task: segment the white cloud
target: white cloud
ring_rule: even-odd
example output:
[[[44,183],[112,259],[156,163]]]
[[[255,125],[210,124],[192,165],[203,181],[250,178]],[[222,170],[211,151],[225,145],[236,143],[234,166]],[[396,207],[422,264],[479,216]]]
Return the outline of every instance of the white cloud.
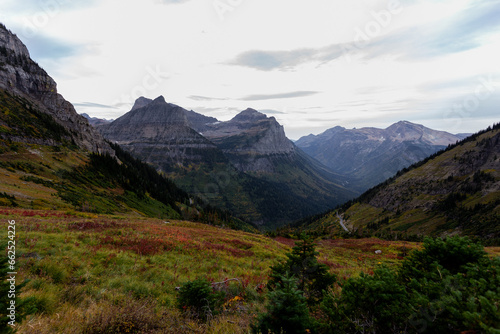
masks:
[[[73,1],[65,0],[27,1],[5,0],[2,5],[1,20],[27,43],[34,57],[58,83],[58,89],[70,102],[91,101],[76,108],[95,116],[114,119],[130,109],[134,100],[140,95],[151,97],[162,95],[170,102],[225,120],[248,107],[273,113],[291,137],[320,132],[332,126],[385,126],[402,119],[426,122],[426,126],[453,130],[473,132],[497,120],[493,111],[497,94],[481,101],[474,112],[461,115],[463,122],[446,121],[447,112],[457,101],[461,101],[473,92],[478,77],[492,75],[498,84],[500,73],[497,65],[500,46],[500,5],[494,0],[414,0],[410,2],[393,0],[366,1],[318,0],[313,1],[283,0],[222,1],[232,6],[222,18],[211,0],[129,0]],[[384,15],[395,2],[402,8],[384,19]],[[353,45],[360,32],[370,38]]]

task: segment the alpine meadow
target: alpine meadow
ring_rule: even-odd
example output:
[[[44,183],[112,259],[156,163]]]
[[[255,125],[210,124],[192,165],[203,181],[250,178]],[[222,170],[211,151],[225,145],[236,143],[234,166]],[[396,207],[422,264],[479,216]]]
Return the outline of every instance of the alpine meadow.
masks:
[[[491,0],[439,1],[360,1],[320,0],[308,3],[300,0],[276,1],[129,0],[77,1],[54,0],[21,2],[6,0],[0,6],[0,333],[39,334],[171,333],[254,334],[419,333],[500,334],[500,90],[498,64],[500,3]]]

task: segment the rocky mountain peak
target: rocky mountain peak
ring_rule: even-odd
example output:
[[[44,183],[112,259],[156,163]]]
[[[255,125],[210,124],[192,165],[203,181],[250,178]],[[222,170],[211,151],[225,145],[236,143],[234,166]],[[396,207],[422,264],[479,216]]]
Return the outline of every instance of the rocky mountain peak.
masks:
[[[252,122],[257,120],[266,119],[267,117],[266,115],[256,110],[251,108],[248,108],[238,114],[232,119],[231,118],[231,122]]]
[[[153,100],[144,98],[142,99],[138,99],[130,112],[117,119],[114,123],[124,123],[139,126],[143,124],[151,124],[157,126],[170,126],[175,125],[188,126],[188,121],[186,115],[186,110],[174,104],[166,103],[164,96],[160,96]]]
[[[153,104],[157,105],[161,105],[167,103],[165,99],[161,94],[160,96],[159,96],[152,101]]]
[[[410,141],[426,143],[432,145],[446,146],[453,143],[463,138],[463,137],[451,134],[447,132],[430,129],[420,124],[412,123],[408,121],[400,121],[385,129],[386,135],[392,140],[397,142],[400,141]]]
[[[217,149],[215,145],[201,135],[191,127],[187,116],[189,112],[181,107],[167,102],[162,95],[153,100],[141,98],[136,101],[133,109],[113,122],[99,127],[102,134],[108,139],[117,143],[146,162],[154,164],[164,171],[170,171],[177,166],[187,166],[192,163],[198,163],[207,157],[217,162],[224,159],[222,155]]]
[[[263,172],[272,172],[274,169],[274,163],[270,157],[277,156],[289,157],[294,154],[296,146],[286,137],[283,127],[278,123],[274,117],[268,117],[254,109],[248,108],[237,115],[229,121],[210,124],[208,129],[202,134],[216,144],[225,153],[229,156],[231,161],[235,167],[242,171]]]
[[[339,126],[335,126],[335,127],[328,129],[321,134],[319,135],[322,136],[331,136],[346,130],[346,128]]]
[[[153,100],[142,96],[137,99],[136,100],[131,110],[133,111],[133,110],[141,108],[146,106],[152,102],[153,102]]]

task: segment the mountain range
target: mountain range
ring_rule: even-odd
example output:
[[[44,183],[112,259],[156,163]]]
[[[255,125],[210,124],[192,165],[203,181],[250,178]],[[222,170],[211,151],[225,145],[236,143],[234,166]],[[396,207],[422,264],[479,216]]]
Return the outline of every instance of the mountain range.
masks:
[[[71,210],[102,214],[122,214],[145,217],[188,219],[207,223],[252,231],[256,231],[255,227],[233,217],[228,212],[212,207],[206,202],[181,190],[170,180],[158,174],[155,169],[133,157],[118,146],[107,142],[95,128],[90,125],[85,117],[77,114],[73,106],[57,92],[55,81],[31,59],[24,44],[4,26],[0,25],[0,206],[26,208],[38,210]]]
[[[323,211],[357,195],[343,186],[341,178],[301,151],[285,136],[284,129],[275,119],[252,109],[246,109],[227,122],[222,122],[167,102],[162,96],[153,100],[142,97],[137,99],[131,111],[111,123],[97,126],[104,137],[114,142],[175,180],[184,190],[206,199],[214,205],[227,209],[246,220],[269,227],[278,226],[308,215]]]
[[[222,122],[167,102],[161,96],[153,100],[143,97],[137,99],[131,111],[113,122],[96,126],[106,139],[117,143],[139,158],[151,164],[173,179],[185,190],[207,199],[215,205],[229,210],[242,218],[261,225],[278,226],[328,209],[360,194],[364,191],[394,175],[400,170],[464,138],[464,134],[456,135],[404,121],[391,125],[387,129],[367,128],[349,130],[342,127],[332,128],[317,136],[312,135],[303,137],[294,143],[287,138],[283,128],[274,117],[269,117],[251,108],[244,110],[228,121]]]
[[[102,213],[126,212],[146,216],[188,218],[254,231],[252,223],[270,229],[306,218],[305,228],[330,229],[339,216],[353,233],[376,233],[382,236],[431,234],[444,235],[457,233],[475,235],[490,240],[498,240],[499,194],[498,156],[499,150],[498,125],[462,140],[464,134],[454,135],[405,121],[398,122],[385,129],[366,128],[348,130],[338,126],[316,136],[310,135],[294,143],[287,138],[283,128],[276,119],[249,108],[224,122],[169,103],[161,96],[153,100],[140,97],[129,112],[111,123],[93,119],[94,127],[89,124],[88,118],[77,114],[73,106],[58,93],[55,81],[31,59],[26,46],[4,26],[0,24],[0,170],[0,206],[16,206],[35,209],[69,209]],[[355,199],[361,192],[381,181],[382,182]],[[317,219],[309,216],[327,211]],[[336,205],[339,210],[327,212]]]
[[[351,234],[366,236],[374,235],[386,238],[409,238],[427,236],[435,236],[466,235],[478,237],[488,244],[498,244],[500,236],[500,122],[438,152],[427,158],[400,171],[393,177],[370,189],[357,198],[348,202],[336,209],[295,224],[301,229],[312,231],[317,234],[327,234],[341,231],[340,221],[344,224]]]
[[[318,135],[310,135],[301,138],[294,143],[305,152],[348,180],[351,189],[362,192],[391,177],[401,170],[468,136],[468,134],[461,134],[455,135],[442,131],[433,130],[423,126],[406,121],[401,121],[383,129],[370,127],[357,129],[348,129],[339,126],[329,129]]]
[[[88,123],[93,126],[97,126],[102,124],[106,124],[111,122],[114,120],[110,120],[94,117],[92,117],[85,113],[80,114],[80,115],[87,119]]]

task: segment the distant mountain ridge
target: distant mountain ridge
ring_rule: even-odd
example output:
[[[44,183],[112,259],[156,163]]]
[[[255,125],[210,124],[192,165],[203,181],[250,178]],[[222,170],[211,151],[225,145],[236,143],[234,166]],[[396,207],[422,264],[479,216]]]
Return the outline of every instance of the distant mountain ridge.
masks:
[[[95,117],[92,117],[85,113],[81,113],[83,114],[79,114],[88,120],[89,124],[95,127],[103,124],[107,124],[112,122],[113,120],[104,119]]]
[[[310,135],[301,138],[294,143],[308,154],[336,172],[346,177],[352,187],[359,191],[363,191],[377,184],[394,175],[398,171],[415,163],[446,147],[464,138],[465,134],[455,135],[442,131],[433,130],[423,126],[406,121],[400,121],[384,129],[373,128],[347,129],[339,126],[329,129],[318,135]]]

